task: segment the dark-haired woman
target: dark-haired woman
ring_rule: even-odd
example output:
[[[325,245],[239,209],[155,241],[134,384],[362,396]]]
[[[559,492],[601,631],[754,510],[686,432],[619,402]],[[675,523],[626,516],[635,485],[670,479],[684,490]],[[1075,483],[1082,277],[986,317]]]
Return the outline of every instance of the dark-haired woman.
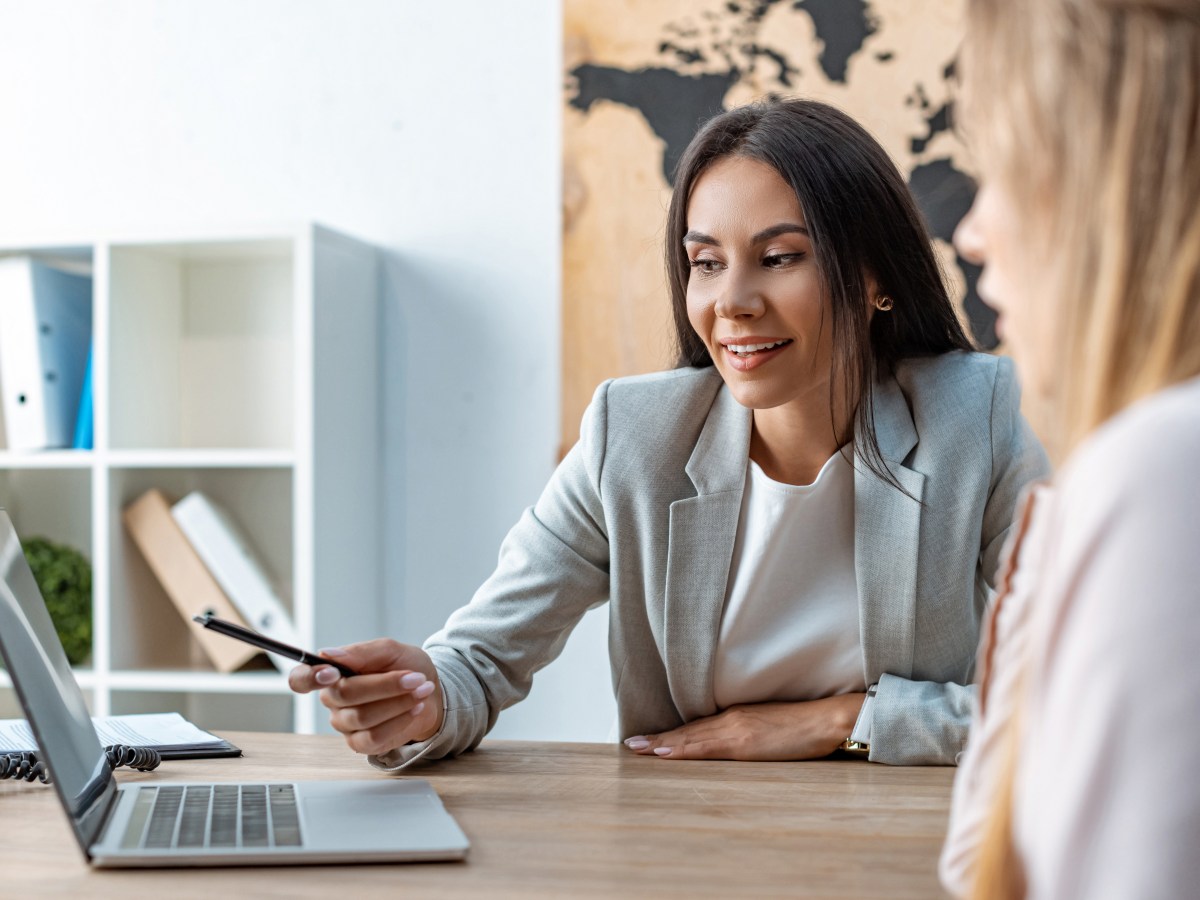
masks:
[[[289,680],[296,691],[317,690],[349,745],[383,769],[400,769],[417,758],[453,755],[478,745],[503,709],[526,696],[534,673],[553,659],[587,609],[609,602],[611,663],[621,736],[632,751],[667,758],[806,759],[849,748],[890,764],[954,764],[970,723],[972,670],[980,622],[1020,490],[1048,470],[1044,453],[1019,413],[1018,390],[1008,361],[971,352],[941,280],[930,241],[901,176],[880,146],[858,124],[828,105],[798,100],[773,100],[726,112],[704,125],[681,160],[669,214],[666,251],[682,367],[666,373],[608,381],[598,388],[574,448],[505,540],[495,573],[422,649],[382,638],[326,653],[366,674],[343,680],[332,666],[297,667]]]

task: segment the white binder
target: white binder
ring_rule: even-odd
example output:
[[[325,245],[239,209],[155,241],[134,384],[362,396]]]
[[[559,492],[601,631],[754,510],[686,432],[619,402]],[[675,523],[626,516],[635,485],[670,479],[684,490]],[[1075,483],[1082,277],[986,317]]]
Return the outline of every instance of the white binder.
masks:
[[[34,450],[72,446],[91,340],[92,324],[92,278],[63,271],[28,257],[0,258],[0,392],[3,396],[4,422],[9,450]]]
[[[172,516],[226,595],[251,627],[263,634],[294,646],[301,643],[291,618],[273,587],[265,568],[253,552],[250,544],[231,517],[202,492],[196,491],[189,494],[171,507]],[[289,672],[297,663],[284,657],[268,654],[279,671]]]

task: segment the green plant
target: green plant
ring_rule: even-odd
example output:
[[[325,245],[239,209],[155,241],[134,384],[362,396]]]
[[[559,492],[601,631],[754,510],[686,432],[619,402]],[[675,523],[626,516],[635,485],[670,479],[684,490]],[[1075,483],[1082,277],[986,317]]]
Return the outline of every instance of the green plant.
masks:
[[[39,537],[35,537],[24,541],[24,552],[70,663],[75,666],[84,663],[92,653],[92,572],[90,562],[76,549]]]

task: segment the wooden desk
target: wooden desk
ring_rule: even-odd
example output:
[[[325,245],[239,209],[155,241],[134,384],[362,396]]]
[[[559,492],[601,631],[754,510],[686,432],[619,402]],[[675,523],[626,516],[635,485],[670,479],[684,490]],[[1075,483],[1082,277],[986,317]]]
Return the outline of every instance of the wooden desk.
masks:
[[[50,786],[0,781],[0,897],[233,898],[271,896],[341,898],[414,896],[459,897],[815,896],[845,898],[941,897],[934,868],[947,820],[953,768],[888,768],[852,759],[799,763],[674,762],[635,756],[617,745],[489,741],[471,755],[422,766],[413,773],[430,779],[473,843],[467,862],[289,868],[92,871],[86,866]],[[246,753],[241,759],[166,762],[156,773],[118,773],[119,781],[381,778],[336,737],[235,733],[227,736]]]

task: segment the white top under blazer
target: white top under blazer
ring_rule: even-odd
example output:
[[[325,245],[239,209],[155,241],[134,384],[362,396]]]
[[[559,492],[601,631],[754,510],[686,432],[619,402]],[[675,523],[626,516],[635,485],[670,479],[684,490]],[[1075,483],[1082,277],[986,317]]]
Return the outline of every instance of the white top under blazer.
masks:
[[[811,484],[798,486],[773,481],[754,461],[749,461],[727,596],[719,632],[714,673],[714,693],[717,706],[724,709],[737,704],[776,701],[804,701],[865,690],[854,554],[854,471],[846,456],[839,450],[825,464]]]

